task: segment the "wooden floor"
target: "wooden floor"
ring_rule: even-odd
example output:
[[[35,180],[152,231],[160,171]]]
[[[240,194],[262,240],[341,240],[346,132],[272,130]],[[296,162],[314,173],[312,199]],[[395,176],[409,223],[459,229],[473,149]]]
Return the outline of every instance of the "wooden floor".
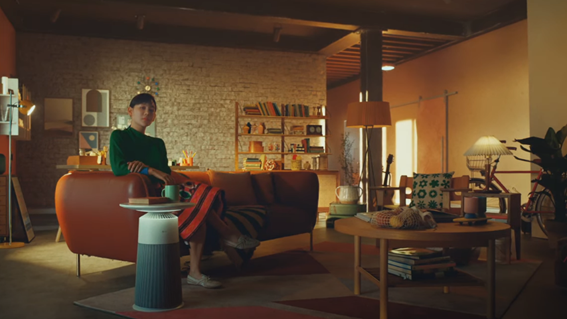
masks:
[[[82,278],[75,277],[75,256],[69,252],[63,239],[59,244],[54,242],[58,224],[54,215],[31,215],[36,237],[31,244],[27,244],[24,248],[0,250],[0,286],[3,292],[0,301],[0,319],[31,318],[94,318],[116,318],[116,316],[75,306],[73,301],[132,287],[134,283],[135,264],[93,257],[82,257]],[[567,291],[553,285],[553,252],[548,248],[545,240],[531,238],[527,235],[522,235],[522,248],[523,258],[543,260],[543,264],[538,270],[503,318],[508,319],[538,318],[563,319],[567,318]],[[255,257],[262,256],[297,248],[308,248],[310,235],[304,234],[263,242],[257,249]],[[314,242],[334,241],[353,243],[353,238],[325,227],[325,218],[323,214],[314,231]],[[220,252],[209,259],[203,261],[204,273],[208,267],[216,267],[231,262]],[[364,244],[374,244],[373,240],[363,239]]]

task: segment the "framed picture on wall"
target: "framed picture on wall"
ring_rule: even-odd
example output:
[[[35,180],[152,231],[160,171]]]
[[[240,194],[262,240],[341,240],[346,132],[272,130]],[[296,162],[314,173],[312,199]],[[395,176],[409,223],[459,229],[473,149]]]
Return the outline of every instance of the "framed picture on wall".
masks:
[[[73,136],[73,99],[53,98],[44,98],[44,133],[48,136]]]
[[[88,150],[93,149],[98,149],[99,147],[99,138],[98,132],[88,131],[80,131],[79,134],[79,148]]]
[[[82,89],[82,112],[81,116],[82,126],[91,127],[109,127],[110,122],[109,117],[109,90],[89,89]]]

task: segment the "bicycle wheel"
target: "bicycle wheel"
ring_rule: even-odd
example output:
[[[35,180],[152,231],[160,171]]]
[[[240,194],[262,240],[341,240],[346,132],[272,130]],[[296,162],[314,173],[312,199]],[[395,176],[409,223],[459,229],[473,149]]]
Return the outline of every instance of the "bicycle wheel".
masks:
[[[493,198],[487,197],[487,212],[491,212],[498,208],[502,212],[506,212],[506,202],[505,198]],[[469,183],[472,191],[479,190],[484,190],[486,184],[485,179],[477,178],[472,178]],[[495,183],[491,183],[488,190],[493,190],[503,192]]]
[[[540,193],[535,196],[534,203],[534,211],[538,211],[551,212],[543,214],[536,213],[534,214],[539,226],[542,231],[546,236],[548,235],[543,222],[544,219],[550,219],[554,218],[555,208],[553,203],[552,198],[548,193]]]

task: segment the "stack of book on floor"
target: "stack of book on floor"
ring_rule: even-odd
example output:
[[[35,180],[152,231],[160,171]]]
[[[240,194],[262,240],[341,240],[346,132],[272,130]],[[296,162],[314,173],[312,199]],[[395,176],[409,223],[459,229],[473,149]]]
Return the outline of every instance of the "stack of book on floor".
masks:
[[[442,251],[436,251],[424,248],[401,248],[393,250],[388,253],[388,273],[399,276],[408,280],[416,280],[430,278],[443,277],[454,273],[455,262],[451,260],[449,256],[442,256]]]

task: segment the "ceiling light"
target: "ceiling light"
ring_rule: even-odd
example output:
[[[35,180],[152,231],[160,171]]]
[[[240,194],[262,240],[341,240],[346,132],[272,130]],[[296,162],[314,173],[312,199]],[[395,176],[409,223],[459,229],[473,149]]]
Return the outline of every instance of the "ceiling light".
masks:
[[[395,66],[391,64],[385,64],[382,66],[382,70],[385,71],[390,71],[396,68],[395,67]]]
[[[136,18],[136,28],[140,30],[144,29],[145,15],[137,15]]]

